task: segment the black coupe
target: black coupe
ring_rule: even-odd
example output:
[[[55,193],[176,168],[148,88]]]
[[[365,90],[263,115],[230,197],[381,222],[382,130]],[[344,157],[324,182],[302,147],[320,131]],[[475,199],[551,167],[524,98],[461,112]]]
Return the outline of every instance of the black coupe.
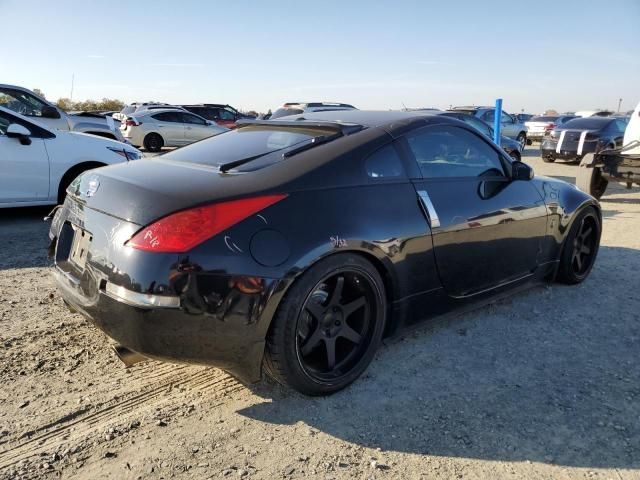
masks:
[[[456,119],[406,112],[369,112],[356,110],[307,114],[274,121],[245,121],[234,130],[154,158],[88,171],[71,183],[65,203],[54,216],[50,233],[55,276],[64,300],[123,346],[148,358],[219,366],[246,382],[258,381],[263,370],[278,381],[309,395],[329,394],[343,388],[364,372],[383,338],[416,321],[481,302],[532,283],[555,280],[575,284],[587,278],[598,252],[602,220],[598,201],[573,186],[551,178],[534,177],[531,167],[512,159],[477,130]]]

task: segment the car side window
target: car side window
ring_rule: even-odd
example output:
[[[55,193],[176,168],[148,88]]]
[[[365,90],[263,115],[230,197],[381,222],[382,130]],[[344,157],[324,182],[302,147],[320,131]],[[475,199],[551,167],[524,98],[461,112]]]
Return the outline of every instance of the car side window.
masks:
[[[472,116],[465,116],[463,119],[464,122],[467,123],[485,135],[491,138],[492,134],[490,127],[485,123]]]
[[[495,113],[493,110],[489,110],[482,115],[482,117],[484,121],[492,124],[494,121],[495,117]]]
[[[3,113],[5,112],[0,112],[0,135],[6,135],[6,130],[8,126],[12,123],[12,119],[7,115]]]
[[[501,112],[501,123],[505,123],[510,124],[514,123],[513,117],[512,117],[508,114],[504,112]]]
[[[206,121],[203,119],[197,116],[190,114],[186,113],[182,113],[182,122],[184,123],[200,125],[206,125]]]
[[[183,123],[182,118],[180,114],[176,112],[164,112],[153,115],[152,118],[164,122],[180,123]]]
[[[484,175],[499,176],[504,176],[504,171],[499,153],[486,141],[480,137],[462,128],[442,125],[425,128],[407,137],[408,144],[414,156],[424,178],[476,177]]]
[[[404,171],[402,162],[395,148],[391,143],[381,148],[369,156],[365,161],[365,167],[368,177],[377,179],[381,178],[386,179],[404,177]]]
[[[235,120],[235,115],[231,112],[227,110],[223,109],[220,109],[220,119],[225,120],[231,121]]]
[[[42,117],[42,109],[48,105],[36,97],[26,92],[20,90],[9,88],[2,88],[0,91],[0,105],[8,109],[23,115],[27,116]]]

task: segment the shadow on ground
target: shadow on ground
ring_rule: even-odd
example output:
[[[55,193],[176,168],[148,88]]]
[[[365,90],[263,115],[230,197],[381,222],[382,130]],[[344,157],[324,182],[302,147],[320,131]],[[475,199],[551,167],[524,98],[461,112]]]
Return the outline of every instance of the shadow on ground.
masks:
[[[241,415],[272,424],[292,424],[300,421],[329,435],[354,443],[391,451],[503,461],[533,461],[577,467],[640,468],[640,320],[640,302],[636,291],[619,291],[618,285],[630,285],[640,269],[640,252],[634,249],[603,247],[591,277],[581,285],[536,288],[470,314],[448,320],[433,320],[420,330],[396,340],[383,348],[363,379],[332,397],[316,399],[304,398],[273,387],[259,393],[273,400],[240,410]],[[613,307],[620,313],[615,317],[605,315]]]
[[[41,267],[48,265],[47,254],[49,224],[42,220],[54,207],[28,207],[5,209],[0,209],[0,244],[2,248],[2,255],[0,255],[0,270],[19,268]]]

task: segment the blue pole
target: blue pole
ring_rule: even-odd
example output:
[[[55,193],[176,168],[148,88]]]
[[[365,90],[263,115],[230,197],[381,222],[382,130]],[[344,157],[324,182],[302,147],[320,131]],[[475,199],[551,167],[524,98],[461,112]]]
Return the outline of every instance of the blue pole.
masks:
[[[501,123],[502,103],[502,99],[498,98],[500,99],[496,99],[495,104],[494,128],[494,142],[498,145],[500,145],[501,131]]]

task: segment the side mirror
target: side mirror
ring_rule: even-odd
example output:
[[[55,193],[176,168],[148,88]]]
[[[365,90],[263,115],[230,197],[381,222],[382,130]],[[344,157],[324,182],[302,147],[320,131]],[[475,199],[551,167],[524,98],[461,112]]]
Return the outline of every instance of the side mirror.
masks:
[[[48,105],[41,108],[41,117],[43,118],[54,119],[60,119],[61,117],[60,113],[57,108]]]
[[[32,143],[30,138],[31,132],[25,127],[15,123],[13,123],[8,126],[6,131],[6,135],[11,138],[15,138],[19,139],[20,143],[23,145],[29,145]]]
[[[514,161],[511,163],[512,169],[512,180],[521,180],[528,181],[534,178],[534,172],[532,168],[528,165],[520,161]]]

